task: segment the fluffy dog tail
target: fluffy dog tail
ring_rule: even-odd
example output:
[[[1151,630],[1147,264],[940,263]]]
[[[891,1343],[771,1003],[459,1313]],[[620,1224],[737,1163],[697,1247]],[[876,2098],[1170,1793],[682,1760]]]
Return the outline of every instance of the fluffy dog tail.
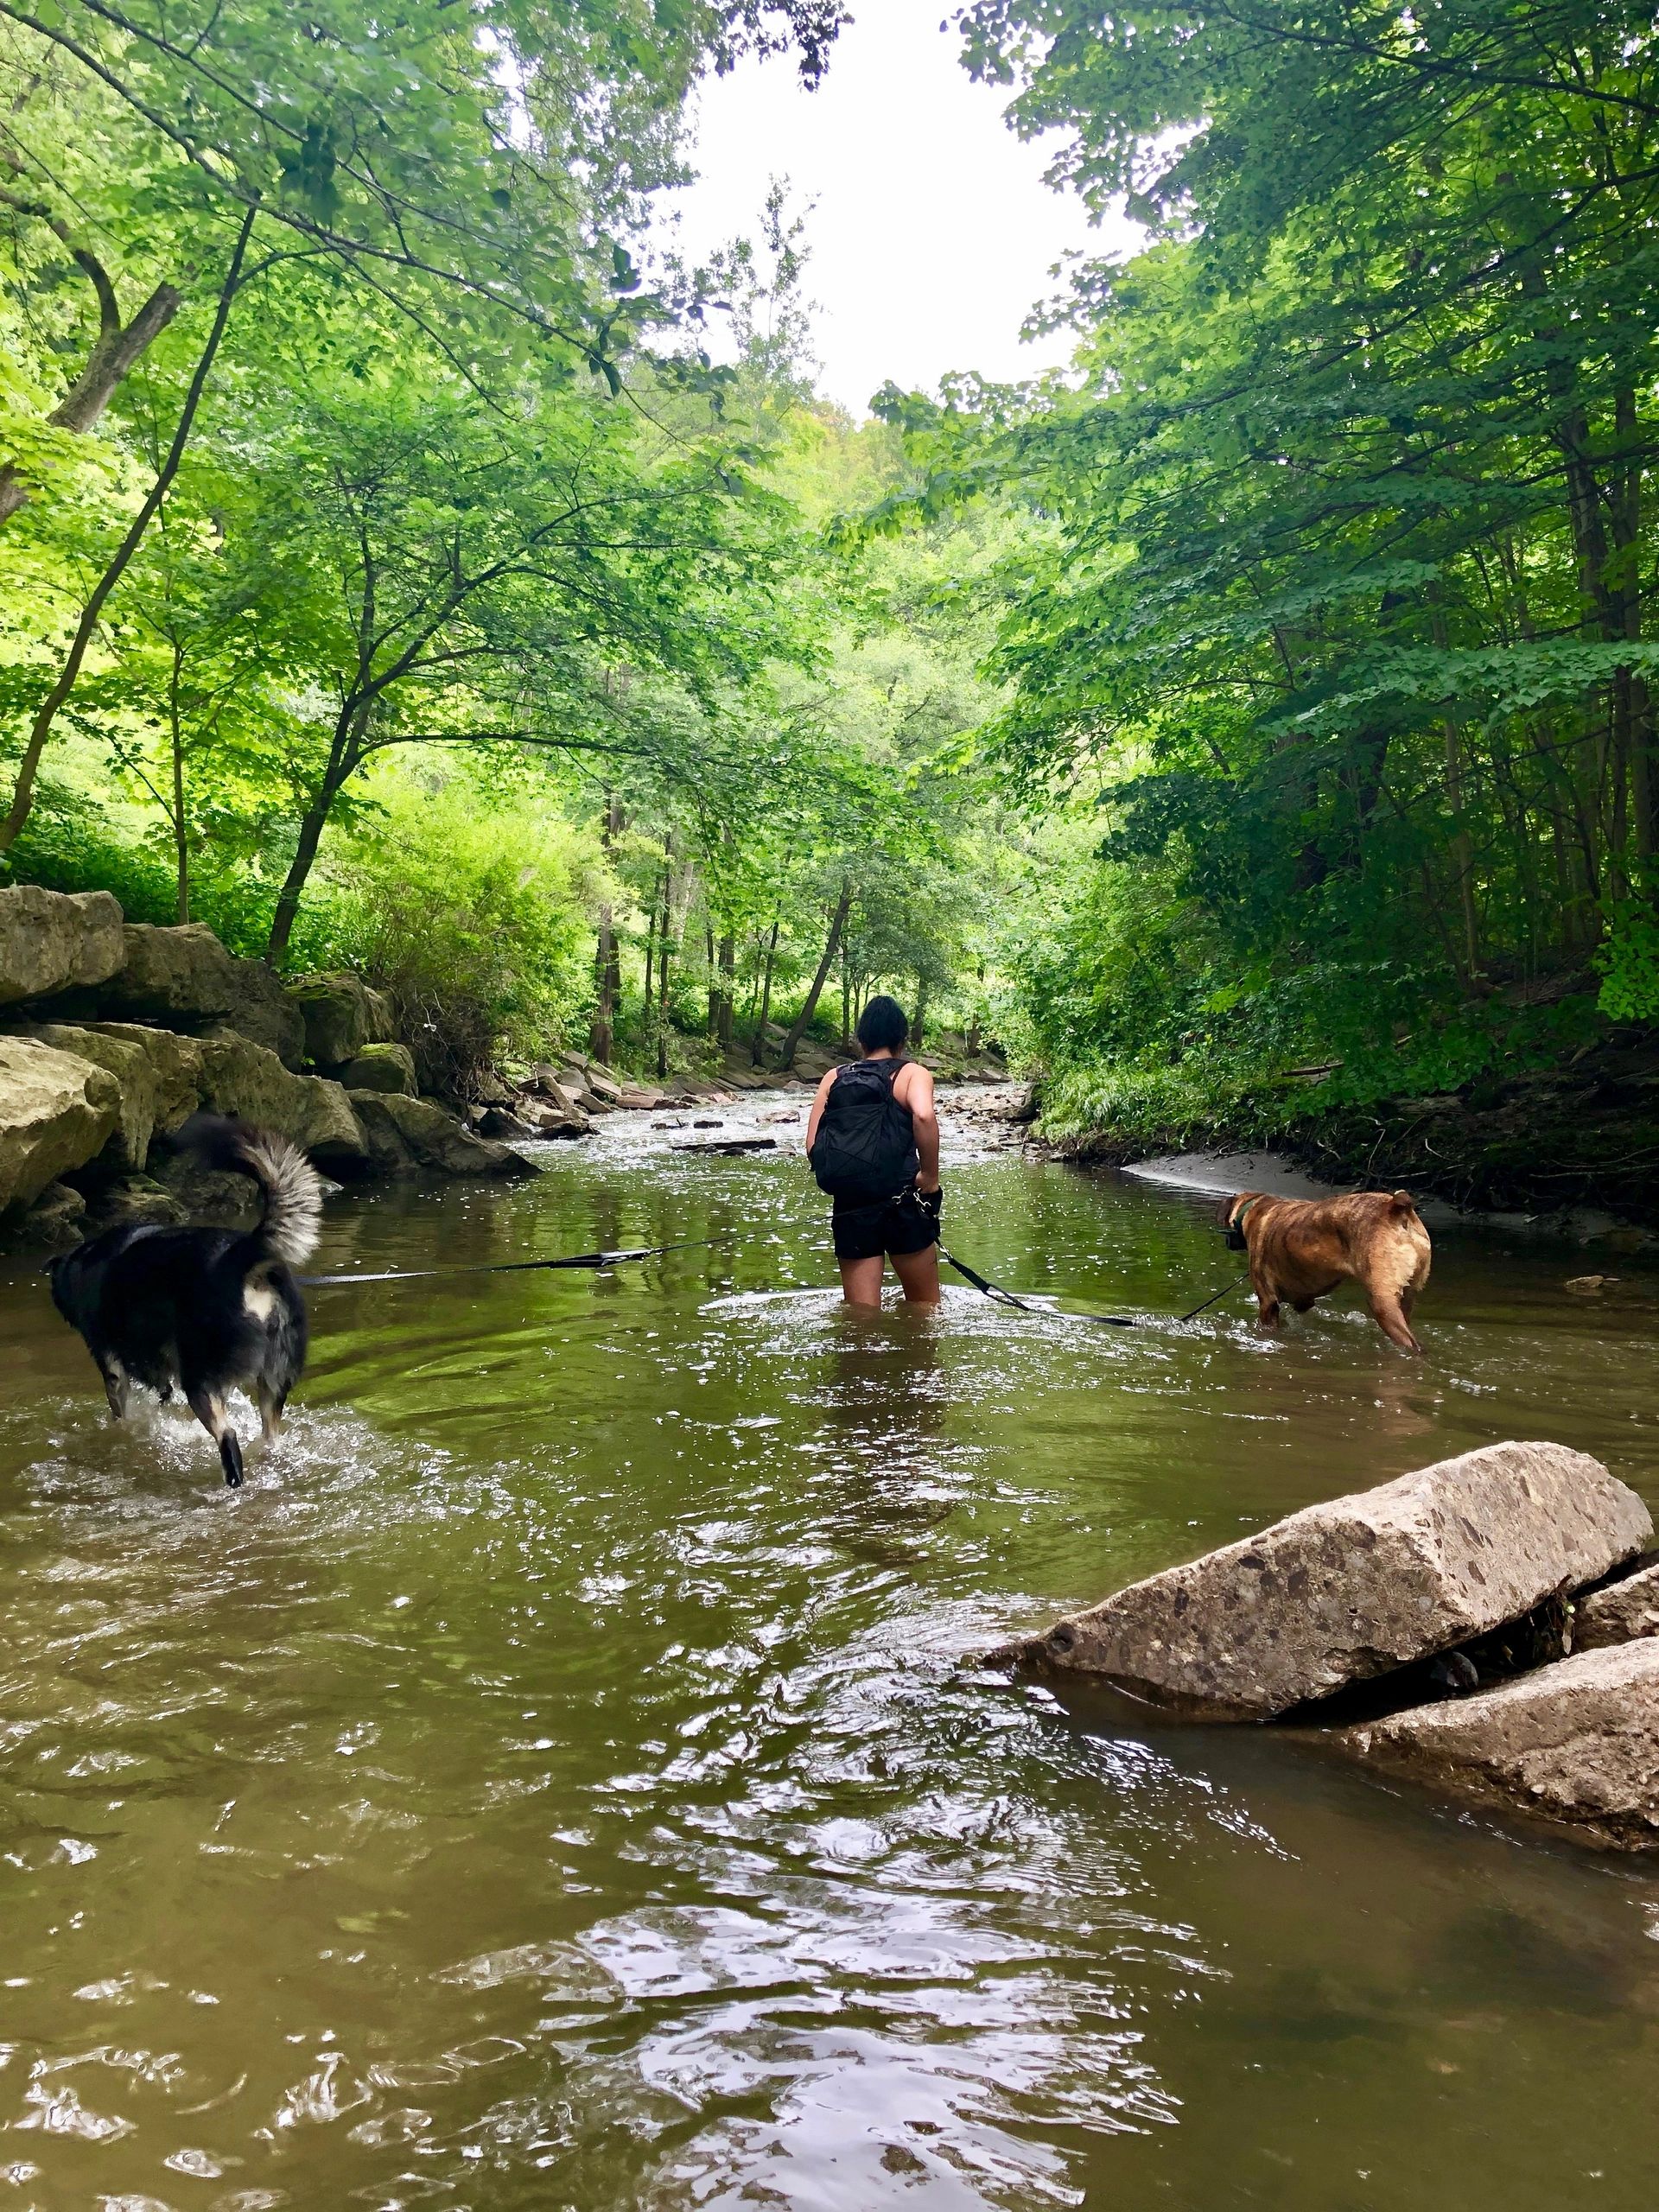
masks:
[[[271,1255],[293,1267],[310,1258],[318,1243],[323,1197],[323,1182],[302,1148],[285,1136],[256,1130],[240,1133],[239,1161],[263,1187],[264,1214],[255,1235]]]
[[[288,1137],[212,1114],[200,1112],[192,1116],[172,1140],[175,1148],[194,1152],[214,1166],[245,1173],[259,1183],[264,1201],[261,1222],[251,1234],[264,1256],[297,1267],[311,1255],[318,1241],[325,1185],[302,1149]]]

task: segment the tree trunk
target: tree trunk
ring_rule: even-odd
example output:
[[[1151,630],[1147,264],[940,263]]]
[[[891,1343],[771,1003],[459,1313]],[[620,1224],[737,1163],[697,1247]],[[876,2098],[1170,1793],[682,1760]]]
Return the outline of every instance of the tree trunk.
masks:
[[[671,947],[670,939],[671,880],[665,870],[664,902],[662,937],[659,946],[659,991],[658,1009],[656,1069],[659,1079],[666,1077],[668,1071],[669,997],[671,969]]]
[[[775,918],[772,926],[764,969],[764,981],[759,1017],[752,1043],[750,1065],[759,1068],[762,1063],[765,1038],[769,1019],[772,979],[780,926],[780,918]]]
[[[168,701],[172,760],[172,823],[175,840],[176,885],[176,922],[182,926],[190,921],[190,891],[182,736],[179,696],[181,652],[175,644]]]
[[[343,775],[337,779],[327,779],[302,820],[296,853],[278,898],[264,957],[273,969],[279,965],[287,950],[304,887],[315,862],[334,799],[346,778]]]
[[[712,1039],[718,1034],[720,1014],[720,988],[712,913],[705,912],[705,957],[708,983],[707,996],[706,1034]]]
[[[657,1071],[659,1078],[666,1077],[668,1068],[668,1035],[671,963],[671,942],[673,916],[673,881],[671,836],[664,838],[664,863],[663,879],[661,929],[658,947],[659,982],[657,1016]]]
[[[779,1062],[780,1070],[788,1071],[792,1065],[796,1051],[815,1014],[823,985],[836,957],[851,902],[853,888],[850,876],[843,878],[825,948],[806,1000],[785,1038]]]
[[[1477,985],[1480,969],[1478,918],[1475,896],[1473,848],[1465,813],[1464,762],[1460,725],[1456,716],[1447,713],[1442,721],[1447,802],[1454,824],[1448,850],[1454,868],[1462,925],[1464,979],[1468,987]],[[1431,631],[1436,645],[1443,653],[1449,647],[1449,633],[1442,608],[1436,607],[1431,610]]]
[[[721,981],[719,1012],[716,1028],[716,1040],[722,1056],[728,1057],[733,1048],[734,1020],[735,974],[735,934],[728,930],[721,938],[719,945],[719,963]]]
[[[589,1054],[602,1065],[609,1065],[613,1050],[615,1014],[620,989],[620,949],[617,941],[613,906],[607,901],[600,909],[595,954],[595,1011],[589,1034]],[[620,827],[615,794],[607,791],[601,833],[601,851],[608,863],[614,837]]]
[[[924,1047],[927,989],[925,976],[918,973],[918,976],[914,1017],[911,1031],[911,1045],[918,1055]]]
[[[88,598],[63,667],[35,715],[20,763],[10,807],[0,828],[0,853],[10,849],[22,831],[30,813],[37,769],[58,712],[74,689],[105,603],[125,570],[176,476],[240,280],[256,209],[249,207],[239,232],[208,337],[192,378],[170,446],[152,487]]]
[[[102,263],[87,248],[76,244],[67,224],[54,215],[49,206],[0,188],[0,201],[24,214],[40,218],[60,238],[92,286],[99,308],[99,334],[79,375],[47,419],[50,425],[83,434],[95,427],[121,381],[144,352],[176,315],[181,296],[170,285],[161,283],[124,327],[114,286]],[[30,494],[10,464],[0,467],[0,527],[27,502]],[[0,153],[0,158],[16,172],[21,165],[10,153]]]

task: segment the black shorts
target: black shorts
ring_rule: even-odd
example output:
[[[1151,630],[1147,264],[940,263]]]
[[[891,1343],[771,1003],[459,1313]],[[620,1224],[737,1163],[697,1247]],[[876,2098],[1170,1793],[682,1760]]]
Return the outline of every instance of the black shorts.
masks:
[[[837,1201],[831,1217],[835,1254],[838,1261],[855,1261],[890,1255],[909,1255],[924,1251],[939,1241],[938,1222],[907,1192],[893,1198],[855,1206]]]

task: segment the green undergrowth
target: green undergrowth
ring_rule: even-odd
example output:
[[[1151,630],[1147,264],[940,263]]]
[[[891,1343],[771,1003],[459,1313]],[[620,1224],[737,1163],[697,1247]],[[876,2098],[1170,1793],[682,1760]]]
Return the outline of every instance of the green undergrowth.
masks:
[[[1471,1005],[1434,1007],[1419,1001],[1409,1033],[1376,1036],[1377,1014],[1344,1024],[1346,1036],[1274,1040],[1279,1049],[1265,1048],[1246,1001],[1230,1007],[1185,1049],[1125,1058],[1084,1052],[1053,1064],[1043,1084],[1042,1133],[1052,1139],[1103,1137],[1131,1151],[1178,1149],[1198,1145],[1284,1145],[1317,1135],[1320,1125],[1352,1112],[1412,1099],[1456,1095],[1477,1110],[1495,1102],[1506,1082],[1569,1065],[1615,1035],[1592,991],[1573,991],[1549,1006],[1516,1007],[1498,995]]]

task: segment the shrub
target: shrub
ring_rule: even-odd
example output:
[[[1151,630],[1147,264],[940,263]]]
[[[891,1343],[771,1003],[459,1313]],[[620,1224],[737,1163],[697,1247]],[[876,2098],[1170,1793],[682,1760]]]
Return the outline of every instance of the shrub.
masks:
[[[470,776],[422,777],[402,771],[375,786],[375,811],[366,826],[336,846],[327,865],[312,941],[321,959],[357,968],[390,995],[415,1056],[422,1088],[457,1097],[469,1096],[499,1050],[533,1058],[583,1020],[591,992],[589,911],[598,894],[598,855],[589,839],[531,794],[490,792],[487,808]]]

